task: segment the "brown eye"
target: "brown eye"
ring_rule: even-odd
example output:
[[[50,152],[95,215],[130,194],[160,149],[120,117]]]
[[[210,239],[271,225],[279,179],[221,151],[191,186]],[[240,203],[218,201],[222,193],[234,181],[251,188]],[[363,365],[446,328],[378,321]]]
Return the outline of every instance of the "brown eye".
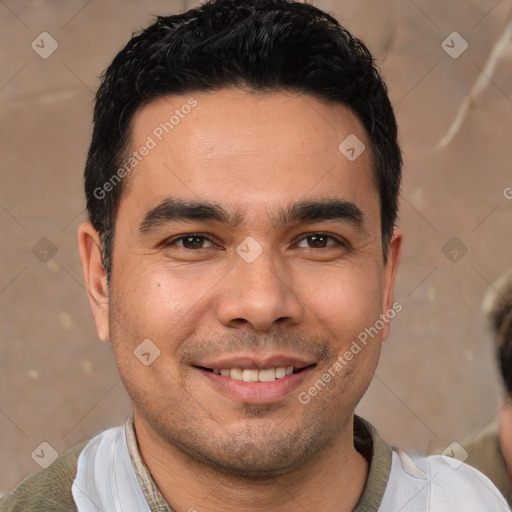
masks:
[[[333,241],[339,245],[340,243],[332,237],[328,235],[320,233],[316,233],[307,236],[302,239],[299,243],[299,247],[314,248],[325,248],[334,244],[332,243]],[[305,246],[303,245],[304,241],[307,245]],[[331,241],[331,243],[328,242]]]
[[[205,248],[205,243],[212,243],[206,237],[197,235],[185,235],[174,239],[174,240],[170,241],[168,245],[179,245],[187,249],[201,249]]]

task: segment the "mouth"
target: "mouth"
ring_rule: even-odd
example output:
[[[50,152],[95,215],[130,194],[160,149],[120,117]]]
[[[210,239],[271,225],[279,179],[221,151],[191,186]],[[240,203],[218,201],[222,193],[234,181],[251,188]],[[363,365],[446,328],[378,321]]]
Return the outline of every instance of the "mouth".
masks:
[[[210,385],[224,396],[238,402],[254,404],[274,403],[282,400],[292,392],[297,390],[318,364],[307,361],[300,361],[296,359],[280,358],[276,360],[258,361],[248,358],[208,363],[204,366],[195,365],[195,367]]]

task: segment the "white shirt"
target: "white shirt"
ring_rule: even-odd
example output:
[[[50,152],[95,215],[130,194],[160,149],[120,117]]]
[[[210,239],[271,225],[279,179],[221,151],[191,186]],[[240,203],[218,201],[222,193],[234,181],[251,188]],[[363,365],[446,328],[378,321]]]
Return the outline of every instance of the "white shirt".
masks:
[[[372,500],[362,499],[354,511],[363,512],[510,512],[508,505],[495,486],[486,476],[469,466],[449,457],[439,456],[418,457],[412,458],[402,451],[388,446],[369,423],[356,417],[359,427],[365,424],[373,443],[373,457],[369,475],[363,495],[373,494]],[[157,502],[151,497],[153,505],[149,505],[130,457],[126,429],[134,428],[128,421],[127,424],[104,431],[89,442],[79,456],[76,476],[72,486],[72,493],[79,512],[95,512],[99,510],[111,512],[151,512],[153,506],[161,510],[159,504],[166,503],[157,489]],[[381,483],[376,485],[375,473],[380,473]],[[148,471],[144,478],[152,480],[148,470],[144,466],[143,471]],[[382,496],[382,489],[387,475],[387,482]],[[373,493],[380,485],[381,491]]]

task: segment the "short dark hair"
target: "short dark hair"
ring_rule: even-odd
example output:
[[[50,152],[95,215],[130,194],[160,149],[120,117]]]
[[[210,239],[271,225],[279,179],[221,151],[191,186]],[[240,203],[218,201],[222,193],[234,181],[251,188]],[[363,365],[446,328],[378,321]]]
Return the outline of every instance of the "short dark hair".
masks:
[[[131,121],[135,113],[154,99],[167,95],[219,90],[225,88],[246,88],[255,93],[286,91],[310,94],[320,99],[344,104],[354,112],[362,122],[370,139],[377,188],[379,192],[384,262],[396,219],[401,175],[402,158],[397,139],[397,125],[386,87],[368,49],[328,14],[310,4],[284,0],[213,0],[179,15],[160,17],[139,35],[133,37],[117,55],[104,73],[96,98],[93,134],[85,169],[85,188],[89,218],[101,238],[103,264],[109,279],[111,270],[115,220],[123,185],[119,168],[129,151]]]
[[[512,397],[512,269],[510,269],[497,279],[487,293],[484,299],[483,308],[494,334],[495,348],[499,367],[508,395]]]

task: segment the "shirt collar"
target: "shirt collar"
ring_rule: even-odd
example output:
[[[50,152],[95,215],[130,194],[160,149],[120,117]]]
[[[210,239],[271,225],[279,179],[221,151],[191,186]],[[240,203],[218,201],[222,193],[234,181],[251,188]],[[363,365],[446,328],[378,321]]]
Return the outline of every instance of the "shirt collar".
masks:
[[[357,451],[367,459],[369,466],[369,470],[365,486],[353,512],[375,512],[379,510],[387,485],[391,470],[392,456],[392,448],[385,443],[373,425],[355,414],[354,419],[354,445]]]
[[[137,441],[132,414],[127,420],[125,425],[128,449],[134,470],[144,495],[152,512],[175,512],[162,495],[158,487],[152,477],[149,470],[143,460]]]

